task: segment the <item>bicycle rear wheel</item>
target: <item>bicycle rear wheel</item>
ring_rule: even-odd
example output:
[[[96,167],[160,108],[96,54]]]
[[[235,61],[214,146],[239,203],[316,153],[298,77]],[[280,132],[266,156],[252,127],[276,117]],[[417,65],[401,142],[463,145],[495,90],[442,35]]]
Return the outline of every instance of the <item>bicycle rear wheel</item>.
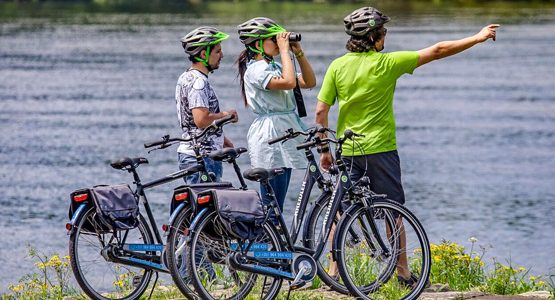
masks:
[[[423,227],[415,216],[403,206],[390,200],[377,200],[367,207],[359,203],[351,207],[345,214],[338,226],[338,231],[336,235],[338,267],[346,286],[352,294],[361,299],[372,299],[367,295],[373,292],[376,299],[384,295],[398,299],[416,299],[424,289],[429,276],[431,261],[429,243]],[[409,287],[402,285],[396,278],[400,271],[412,274],[418,279],[414,286]],[[350,240],[351,232],[356,232],[361,238],[357,240]]]
[[[70,263],[75,277],[79,285],[86,294],[93,299],[103,300],[112,299],[138,299],[148,287],[153,271],[109,261],[102,254],[104,249],[111,245],[120,241],[125,237],[125,243],[146,244],[153,244],[153,239],[144,218],[140,215],[138,227],[130,230],[113,232],[108,232],[102,229],[102,225],[97,217],[95,208],[91,206],[77,222],[70,236],[69,247]]]
[[[167,248],[166,255],[168,263],[168,268],[176,285],[183,295],[190,299],[195,299],[194,287],[192,286],[186,262],[187,242],[190,224],[193,214],[192,208],[188,207],[182,210],[171,225],[167,240]]]
[[[238,251],[240,247],[235,239],[229,236],[223,228],[215,211],[208,214],[198,225],[191,229],[189,247],[187,255],[187,267],[197,294],[203,299],[235,299],[240,300],[247,299],[250,293],[254,299],[274,299],[281,288],[282,279],[256,274],[246,271],[236,270],[230,266],[226,259],[229,255]],[[281,245],[275,228],[267,223],[264,227],[264,234],[252,243],[260,245],[268,245],[268,251],[281,251]]]

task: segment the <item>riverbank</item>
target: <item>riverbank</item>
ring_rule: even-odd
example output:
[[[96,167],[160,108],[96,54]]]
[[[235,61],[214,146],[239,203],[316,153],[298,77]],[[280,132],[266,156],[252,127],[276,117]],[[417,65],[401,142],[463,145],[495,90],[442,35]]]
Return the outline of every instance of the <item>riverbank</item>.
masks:
[[[435,284],[418,298],[420,300],[463,300],[467,299],[488,300],[541,300],[554,299],[549,291],[536,291],[528,292],[516,295],[498,295],[490,294],[479,291],[445,291],[447,285]],[[353,297],[348,296],[334,292],[329,289],[324,287],[319,289],[303,290],[292,292],[289,298],[291,300],[301,299],[306,300],[342,300],[353,299]],[[157,298],[157,292],[155,292],[152,299],[181,300],[187,300],[183,297],[171,298]],[[165,287],[161,287],[159,292],[163,294],[170,293],[171,288]],[[286,293],[282,293],[278,299],[287,299]],[[63,300],[73,300],[75,299],[67,297]]]

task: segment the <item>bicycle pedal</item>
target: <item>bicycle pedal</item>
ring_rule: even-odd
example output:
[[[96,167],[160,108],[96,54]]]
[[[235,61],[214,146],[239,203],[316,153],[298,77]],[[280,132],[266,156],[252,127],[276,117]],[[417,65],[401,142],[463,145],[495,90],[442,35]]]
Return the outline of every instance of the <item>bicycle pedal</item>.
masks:
[[[309,283],[311,281],[300,280],[302,281],[300,281],[296,283],[291,283],[289,287],[290,290],[297,290],[303,287]]]

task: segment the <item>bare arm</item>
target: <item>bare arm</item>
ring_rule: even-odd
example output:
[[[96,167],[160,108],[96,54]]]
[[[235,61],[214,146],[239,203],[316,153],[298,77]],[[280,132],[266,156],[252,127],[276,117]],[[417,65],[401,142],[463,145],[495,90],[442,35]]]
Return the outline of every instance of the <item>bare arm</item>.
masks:
[[[330,107],[329,105],[319,100],[317,103],[316,112],[316,117],[315,119],[316,123],[321,125],[324,127],[328,127],[328,118]],[[331,167],[333,159],[331,154],[329,151],[325,153],[321,153],[320,158],[320,168],[326,171]],[[324,134],[319,134],[322,139],[327,136]]]
[[[315,121],[316,123],[321,125],[324,127],[328,127],[328,118],[330,107],[329,105],[319,100],[317,103],[316,110],[316,114]]]
[[[299,86],[302,88],[313,88],[316,84],[316,78],[313,70],[309,62],[307,57],[305,56],[301,46],[300,42],[291,43],[291,48],[296,57],[300,67],[301,71],[301,76],[298,78],[299,82]]]
[[[278,46],[281,58],[282,66],[282,73],[281,77],[275,77],[271,79],[266,88],[270,90],[288,90],[293,89],[296,85],[296,75],[294,71],[293,64],[289,52],[289,32],[281,32],[276,37]]]
[[[199,128],[203,128],[207,127],[211,125],[213,121],[220,119],[228,115],[235,115],[235,122],[237,122],[238,118],[236,110],[225,111],[218,113],[211,113],[208,108],[202,107],[192,109],[193,118],[195,125]]]
[[[491,38],[495,41],[496,35],[496,29],[501,25],[495,24],[491,24],[481,29],[480,32],[472,36],[458,40],[452,41],[443,41],[424,49],[419,50],[419,59],[417,65],[417,67],[428,63],[432,61],[444,58],[461,52],[479,43],[481,43]]]

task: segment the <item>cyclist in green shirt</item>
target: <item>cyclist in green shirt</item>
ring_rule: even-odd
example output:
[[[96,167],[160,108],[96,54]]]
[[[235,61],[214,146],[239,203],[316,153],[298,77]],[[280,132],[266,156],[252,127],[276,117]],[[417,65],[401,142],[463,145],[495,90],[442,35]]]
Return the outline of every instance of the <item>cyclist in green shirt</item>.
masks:
[[[475,45],[496,37],[497,24],[488,25],[475,35],[458,40],[440,42],[432,46],[416,51],[404,51],[380,53],[384,48],[387,29],[383,26],[391,19],[373,7],[364,7],[356,10],[344,18],[345,30],[350,37],[346,47],[349,52],[333,61],[327,71],[318,98],[316,113],[316,123],[328,127],[328,115],[330,107],[337,102],[340,107],[337,122],[337,132],[342,133],[346,128],[366,137],[357,139],[361,146],[344,143],[343,156],[346,164],[350,167],[352,180],[356,181],[363,176],[369,176],[372,190],[380,194],[387,194],[389,199],[404,203],[405,198],[401,180],[401,171],[396,142],[396,129],[393,111],[393,101],[397,78],[406,73],[412,74],[415,69],[432,61],[459,53]],[[399,281],[411,287],[416,278],[409,272],[405,255],[399,259],[397,270]],[[328,148],[324,146],[320,160],[321,166],[325,171],[331,166],[332,158]]]

